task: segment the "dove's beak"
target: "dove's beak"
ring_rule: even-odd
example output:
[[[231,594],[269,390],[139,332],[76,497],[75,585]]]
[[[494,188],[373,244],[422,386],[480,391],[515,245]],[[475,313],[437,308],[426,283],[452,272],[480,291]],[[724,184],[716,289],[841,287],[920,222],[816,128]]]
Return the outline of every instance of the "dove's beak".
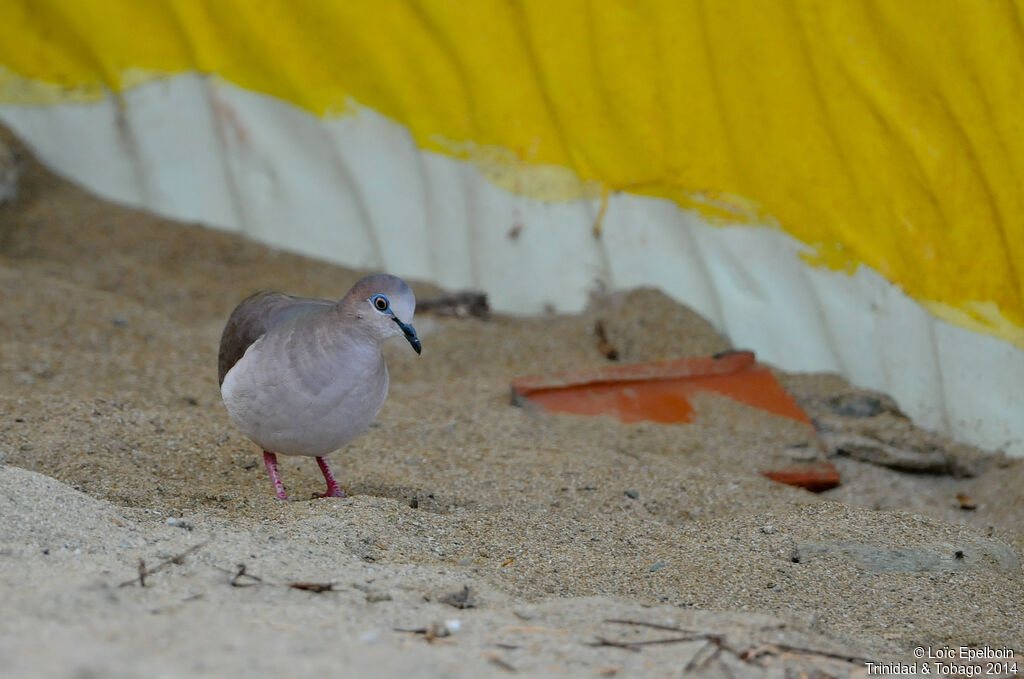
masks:
[[[413,326],[403,322],[396,316],[392,315],[392,318],[401,329],[405,337],[417,354],[421,354],[421,343]]]

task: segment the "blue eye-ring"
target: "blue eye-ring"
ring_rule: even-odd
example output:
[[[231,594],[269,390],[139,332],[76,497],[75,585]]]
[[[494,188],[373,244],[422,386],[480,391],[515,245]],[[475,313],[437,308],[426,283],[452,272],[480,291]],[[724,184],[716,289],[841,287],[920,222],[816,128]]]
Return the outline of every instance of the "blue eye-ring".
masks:
[[[383,312],[388,310],[390,305],[389,301],[385,295],[381,294],[377,294],[371,298],[371,302],[375,308],[379,311]]]

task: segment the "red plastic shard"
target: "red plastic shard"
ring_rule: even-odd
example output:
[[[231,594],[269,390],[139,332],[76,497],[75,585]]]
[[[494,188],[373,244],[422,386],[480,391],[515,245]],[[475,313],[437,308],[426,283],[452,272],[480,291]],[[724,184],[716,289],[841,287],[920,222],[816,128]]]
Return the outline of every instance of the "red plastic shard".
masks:
[[[691,421],[695,412],[688,398],[698,391],[713,391],[748,405],[807,424],[810,419],[775,379],[770,370],[756,363],[754,353],[749,351],[736,351],[710,357],[690,358],[639,364],[607,366],[586,370],[517,378],[511,383],[513,402],[528,400],[549,411],[591,415],[611,415],[624,422],[648,421],[675,423]]]
[[[774,470],[761,470],[761,474],[777,482],[804,488],[813,492],[822,492],[838,486],[840,482],[839,472],[834,465],[828,462],[815,462],[811,463],[794,465]]]

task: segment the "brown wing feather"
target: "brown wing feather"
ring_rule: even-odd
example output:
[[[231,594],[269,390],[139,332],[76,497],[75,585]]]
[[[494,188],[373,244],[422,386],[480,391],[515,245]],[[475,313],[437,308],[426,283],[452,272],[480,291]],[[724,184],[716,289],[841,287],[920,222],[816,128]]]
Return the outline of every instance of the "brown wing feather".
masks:
[[[219,384],[223,384],[224,378],[234,365],[242,358],[249,346],[262,336],[275,325],[301,309],[326,305],[334,305],[333,301],[292,296],[277,292],[264,291],[255,294],[242,301],[232,312],[226,324],[221,338],[218,361],[218,376]]]

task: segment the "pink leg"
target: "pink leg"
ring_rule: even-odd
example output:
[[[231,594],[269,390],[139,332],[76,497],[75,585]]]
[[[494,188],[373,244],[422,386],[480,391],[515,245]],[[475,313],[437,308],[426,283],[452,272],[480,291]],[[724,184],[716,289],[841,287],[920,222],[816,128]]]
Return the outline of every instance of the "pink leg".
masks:
[[[326,458],[321,456],[317,456],[316,460],[320,468],[327,483],[327,488],[326,492],[316,497],[346,497],[345,493],[340,487],[330,471]]]
[[[264,460],[267,471],[274,486],[277,498],[283,500],[289,500],[278,470],[276,455],[268,451],[264,451]]]

